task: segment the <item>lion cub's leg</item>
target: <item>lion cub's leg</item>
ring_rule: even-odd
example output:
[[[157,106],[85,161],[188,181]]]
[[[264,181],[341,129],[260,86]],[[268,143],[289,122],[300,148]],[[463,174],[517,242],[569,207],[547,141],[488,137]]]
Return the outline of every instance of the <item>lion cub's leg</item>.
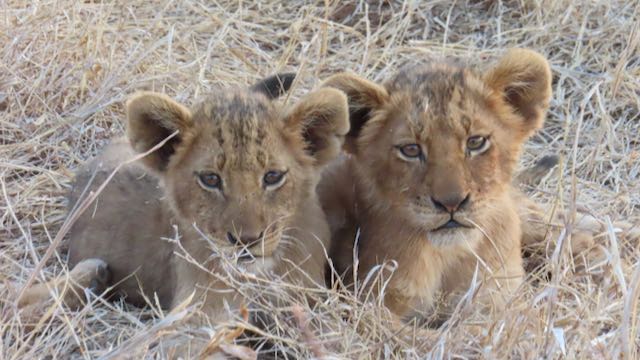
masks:
[[[563,212],[546,213],[542,207],[522,192],[514,189],[512,198],[517,207],[522,229],[521,241],[526,260],[526,269],[532,270],[540,265],[544,260],[545,252],[554,251],[557,242],[561,235],[561,231],[564,224],[564,216]],[[593,217],[583,214],[578,214],[571,233],[570,252],[575,256],[586,254],[595,244],[594,237],[601,229],[599,222]],[[517,186],[527,185],[532,186],[537,184],[555,168],[559,162],[558,155],[544,156],[531,167],[523,170],[515,177],[514,182]],[[547,238],[551,243],[549,248]]]
[[[94,258],[85,260],[79,263],[66,275],[62,275],[48,282],[34,285],[26,290],[23,295],[18,301],[17,308],[24,308],[49,301],[53,292],[57,293],[60,297],[61,301],[71,308],[79,308],[84,302],[84,288],[90,289],[96,293],[100,293],[105,290],[111,277],[111,274],[106,263],[102,260]]]
[[[573,221],[567,221],[568,214],[562,211],[548,212],[521,193],[519,201],[521,205],[519,210],[522,221],[522,228],[523,232],[522,243],[525,254],[529,255],[527,261],[527,269],[532,269],[536,267],[554,252],[560,239],[564,236],[567,243],[564,247],[572,257],[576,265],[581,266],[595,263],[604,260],[606,256],[603,246],[608,247],[607,232],[607,224],[588,214],[581,212],[577,212]],[[640,225],[624,221],[614,221],[612,225],[616,233],[627,241],[636,245],[640,239]],[[563,235],[567,223],[572,223],[570,237]]]
[[[596,237],[605,230],[603,225],[594,217],[583,213],[577,213],[571,229],[570,237],[562,234],[565,228],[567,214],[561,211],[547,212],[539,205],[525,195],[521,193],[515,195],[519,205],[518,211],[522,222],[522,247],[525,254],[527,270],[532,270],[541,265],[550,254],[554,252],[559,240],[563,237],[568,242],[564,246],[574,259],[579,261],[578,265],[585,265],[591,262],[600,260],[604,255],[596,242]]]
[[[527,270],[533,270],[542,264],[555,249],[566,227],[568,213],[561,211],[547,211],[521,191],[514,190],[512,198],[517,205],[522,227],[522,235],[521,239]],[[602,260],[605,255],[598,243],[597,239],[607,231],[606,224],[592,216],[578,211],[572,223],[570,237],[564,237],[568,241],[566,247],[577,265],[584,265]],[[544,157],[531,167],[523,170],[515,177],[514,182],[517,186],[533,186],[539,183],[559,163],[559,158],[554,155]],[[617,231],[621,231],[625,238],[636,242],[640,237],[640,226],[623,221],[619,221],[612,224]]]

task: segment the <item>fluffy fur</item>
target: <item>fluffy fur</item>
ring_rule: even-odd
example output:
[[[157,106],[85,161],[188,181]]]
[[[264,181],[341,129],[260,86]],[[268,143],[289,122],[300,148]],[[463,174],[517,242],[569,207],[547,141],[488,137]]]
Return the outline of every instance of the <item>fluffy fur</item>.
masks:
[[[114,292],[123,295],[132,303],[143,304],[155,294],[163,306],[170,308],[185,301],[195,291],[195,301],[200,301],[203,320],[214,322],[223,319],[224,302],[235,308],[243,302],[243,298],[220,279],[226,275],[223,263],[230,263],[251,273],[282,277],[291,282],[306,286],[316,286],[323,281],[325,249],[329,241],[329,229],[315,191],[321,169],[339,153],[343,139],[349,128],[347,98],[339,90],[324,88],[309,94],[292,107],[286,108],[272,100],[273,94],[281,94],[283,89],[269,89],[274,86],[289,86],[292,82],[268,80],[249,89],[220,89],[193,108],[188,108],[161,94],[146,92],[136,94],[127,102],[128,140],[117,140],[79,173],[71,195],[72,206],[88,190],[93,190],[104,181],[117,164],[140,152],[145,152],[176,131],[177,135],[142,160],[123,167],[91,207],[76,222],[69,236],[70,265],[84,269],[81,285],[87,285],[107,266]],[[218,187],[205,186],[201,174],[215,174],[221,179]],[[283,174],[281,181],[270,185],[265,176],[274,170]],[[178,239],[176,244],[166,239]]]
[[[481,284],[479,302],[489,310],[501,308],[510,294],[518,288],[524,273],[521,254],[522,226],[516,201],[521,196],[512,186],[512,179],[523,142],[542,125],[551,94],[551,73],[546,60],[534,51],[516,49],[509,52],[494,65],[484,72],[457,65],[442,63],[405,67],[382,86],[350,74],[338,74],[328,79],[324,85],[342,90],[348,95],[352,128],[348,134],[345,147],[349,153],[327,169],[319,191],[332,228],[332,259],[337,270],[348,277],[351,273],[354,238],[359,240],[357,277],[362,280],[379,265],[395,261],[397,268],[386,285],[384,302],[393,312],[402,317],[432,315],[438,298],[444,297],[448,305],[456,304],[453,300],[467,290],[477,269]],[[473,138],[479,136],[487,140],[482,147],[474,148]],[[415,146],[420,149],[419,156],[412,157],[401,151],[407,144],[409,155],[417,153]]]

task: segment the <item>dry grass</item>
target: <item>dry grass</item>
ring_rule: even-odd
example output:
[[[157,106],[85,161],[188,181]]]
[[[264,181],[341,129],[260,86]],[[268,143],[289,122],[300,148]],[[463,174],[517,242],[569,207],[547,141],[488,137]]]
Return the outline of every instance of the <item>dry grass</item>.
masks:
[[[622,219],[638,224],[640,220],[640,50],[640,2],[620,0],[598,2],[585,0],[455,1],[392,2],[358,1],[349,6],[330,0],[314,3],[297,0],[280,4],[225,1],[116,1],[97,2],[1,0],[0,6],[0,280],[23,284],[33,273],[65,219],[65,194],[75,169],[123,131],[123,100],[136,89],[163,91],[187,104],[218,85],[245,84],[277,71],[296,70],[303,75],[295,93],[299,95],[333,72],[347,68],[375,80],[383,80],[403,63],[437,56],[492,57],[512,46],[529,47],[544,53],[552,62],[555,79],[552,107],[544,130],[527,144],[523,163],[530,163],[544,154],[558,153],[563,156],[562,169],[530,192],[538,199],[558,202],[565,209],[583,208],[604,222]],[[606,258],[582,270],[575,270],[565,257],[549,257],[553,280],[528,281],[505,312],[486,321],[487,337],[476,339],[456,326],[442,328],[438,339],[407,338],[388,331],[380,306],[340,300],[335,293],[311,311],[301,298],[272,310],[278,325],[264,334],[293,358],[318,357],[350,358],[373,357],[406,358],[418,357],[555,358],[637,358],[640,345],[637,311],[640,284],[639,245],[610,229],[598,239]],[[130,356],[166,357],[156,340],[177,341],[186,335],[224,343],[228,351],[244,351],[229,344],[235,325],[248,326],[239,313],[237,322],[213,325],[206,331],[187,331],[179,326],[190,311],[189,307],[168,315],[153,309],[133,309],[124,304],[96,301],[76,313],[54,303],[32,333],[14,310],[12,292],[4,288],[0,322],[0,358],[114,358]],[[39,281],[64,271],[65,251],[59,247],[35,276]],[[265,291],[277,291],[284,284],[268,284]],[[358,320],[349,324],[341,318],[344,312]]]

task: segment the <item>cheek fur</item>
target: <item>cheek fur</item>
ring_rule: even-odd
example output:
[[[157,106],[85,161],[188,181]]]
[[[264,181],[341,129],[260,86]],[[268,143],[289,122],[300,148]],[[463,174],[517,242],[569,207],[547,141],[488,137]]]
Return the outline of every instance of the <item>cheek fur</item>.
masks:
[[[198,195],[194,191],[197,184],[193,178],[189,177],[185,180],[180,181],[179,179],[174,176],[171,178],[166,180],[165,185],[167,198],[170,202],[175,213],[182,218],[191,218],[191,205],[193,205],[193,197]]]
[[[509,160],[505,159],[503,150],[499,148],[492,148],[486,153],[477,156],[470,161],[470,177],[477,200],[487,197],[491,197],[506,191],[504,184],[510,184],[510,169],[512,166]]]
[[[470,164],[470,177],[473,182],[477,183],[479,190],[490,188],[493,184],[498,174],[496,173],[498,160],[495,151],[491,151],[491,152],[479,155],[471,159]]]
[[[175,169],[171,178],[166,179],[166,196],[169,201],[174,212],[182,221],[190,224],[196,222],[200,227],[212,225],[212,219],[220,218],[216,214],[223,214],[223,199],[220,195],[203,190],[197,182],[194,176],[188,171],[183,171]]]
[[[500,173],[502,181],[510,183],[515,167],[516,167],[520,157],[520,152],[522,145],[522,141],[514,138],[516,135],[510,132],[496,133],[494,142],[495,146],[494,150],[496,158],[496,165],[495,169]]]
[[[391,151],[384,155],[366,161],[365,168],[368,169],[366,177],[371,181],[373,186],[380,192],[383,197],[388,199],[393,202],[405,197],[408,191],[415,188],[416,184],[414,182],[417,175],[417,167],[421,164],[407,163],[401,160]]]
[[[289,178],[286,183],[276,190],[267,192],[264,197],[265,205],[265,210],[274,217],[278,217],[291,208],[294,200],[298,198],[296,187]]]

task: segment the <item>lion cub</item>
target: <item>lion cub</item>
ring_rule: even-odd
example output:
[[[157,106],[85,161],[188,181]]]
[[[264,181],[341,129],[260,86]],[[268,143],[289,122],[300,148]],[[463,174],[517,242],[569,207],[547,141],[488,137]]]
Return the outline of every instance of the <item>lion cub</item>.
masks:
[[[516,193],[511,184],[523,142],[537,129],[542,126],[551,94],[551,74],[548,62],[540,55],[530,50],[511,50],[484,74],[463,66],[440,63],[404,68],[382,86],[350,74],[339,74],[329,78],[324,85],[344,91],[349,99],[351,128],[344,146],[350,154],[333,164],[325,173],[319,190],[333,233],[332,259],[339,272],[351,272],[354,238],[359,243],[357,277],[362,280],[378,265],[395,261],[398,267],[386,285],[384,301],[387,307],[400,317],[432,315],[440,298],[450,306],[468,289],[477,268],[481,302],[488,311],[501,308],[511,292],[519,286],[524,276],[521,253],[521,228]],[[358,233],[351,223],[357,223]]]
[[[117,141],[79,173],[70,201],[75,203],[82,193],[97,188],[118,163],[151,149],[172,134],[178,132],[161,147],[142,159],[123,168],[75,224],[70,234],[70,265],[85,266],[89,261],[93,267],[82,272],[96,274],[107,265],[111,275],[111,284],[132,303],[143,304],[155,293],[164,307],[171,307],[182,302],[196,290],[196,300],[203,302],[202,311],[211,322],[221,318],[224,304],[239,305],[243,297],[229,288],[219,275],[224,273],[223,262],[228,261],[251,273],[263,272],[278,275],[301,285],[314,286],[324,281],[325,250],[330,240],[329,228],[315,192],[321,169],[339,154],[344,136],[349,129],[347,97],[340,90],[326,88],[314,91],[287,109],[272,100],[291,85],[292,75],[287,75],[282,82],[275,78],[269,79],[249,89],[219,89],[194,108],[188,108],[161,94],[149,92],[137,93],[127,103],[127,141]],[[88,285],[93,279],[89,277],[82,281]],[[177,239],[177,245],[166,239]]]

